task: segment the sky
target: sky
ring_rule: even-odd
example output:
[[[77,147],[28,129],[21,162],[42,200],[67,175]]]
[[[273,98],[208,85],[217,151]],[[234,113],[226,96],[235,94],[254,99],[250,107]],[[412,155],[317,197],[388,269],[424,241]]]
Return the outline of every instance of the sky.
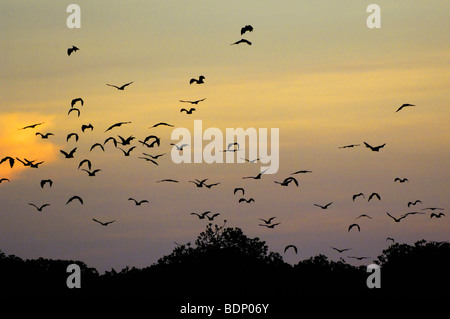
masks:
[[[0,159],[7,156],[44,162],[36,169],[24,166],[17,160],[12,169],[6,161],[0,165],[0,178],[9,178],[0,184],[0,250],[20,257],[80,260],[100,271],[127,267],[147,267],[172,251],[176,243],[193,243],[208,222],[190,214],[209,210],[221,214],[213,222],[241,228],[248,237],[258,237],[291,264],[318,254],[359,265],[369,261],[354,261],[347,256],[367,256],[373,260],[388,246],[387,237],[409,244],[422,240],[447,241],[450,228],[448,217],[431,218],[427,207],[450,208],[449,191],[449,88],[449,1],[376,1],[381,9],[381,28],[367,28],[367,1],[169,1],[76,1],[81,10],[81,28],[67,28],[69,1],[41,1],[37,2],[5,0],[0,7]],[[279,170],[274,174],[263,174],[260,180],[242,178],[259,174],[262,163],[173,163],[171,133],[179,127],[194,132],[194,120],[201,120],[203,129],[216,128],[225,134],[227,128],[279,129],[279,140],[269,144],[279,152]],[[108,142],[104,151],[90,146],[118,136],[135,136],[130,146],[137,146],[128,157]],[[93,178],[77,167],[84,158],[101,171]],[[162,139],[159,147],[147,148],[137,141],[154,134]],[[272,229],[260,226],[260,219],[275,216],[280,224]],[[79,117],[73,112],[68,115],[73,98],[83,98]],[[254,198],[254,203],[239,203],[240,194],[232,194],[235,187],[245,188],[245,198]],[[199,188],[189,181],[206,178],[217,187]],[[275,183],[293,175],[300,185],[283,187]],[[140,158],[144,154],[164,154],[155,165]],[[397,217],[411,211],[424,212],[395,222],[385,212]],[[77,147],[73,159],[65,159],[60,150],[69,151]],[[387,144],[377,153],[363,145],[364,141],[373,146]],[[205,75],[204,84],[189,84],[190,79]],[[84,204],[66,201],[73,195],[82,196]],[[338,253],[329,247],[351,248],[348,255]],[[232,155],[248,158],[248,146]],[[51,205],[39,212],[28,203]],[[372,192],[380,193],[381,200],[366,201]],[[362,231],[347,231],[349,224],[358,223]],[[298,254],[283,249],[289,243],[297,246]],[[241,36],[240,29],[249,24],[255,29]],[[79,133],[79,141],[65,139],[70,132]],[[53,186],[39,187],[42,179],[52,179]],[[119,85],[134,82],[121,91],[105,84]],[[136,207],[129,197],[150,202]],[[91,219],[117,222],[103,227]],[[197,108],[192,114],[180,113],[180,108]],[[82,132],[80,126],[91,123],[95,129]],[[165,178],[177,179],[179,183],[156,183]],[[105,131],[108,127],[121,121],[130,123]],[[253,44],[229,45],[243,38]],[[325,211],[313,204],[333,203]],[[179,102],[206,98],[196,105]],[[416,105],[395,112],[404,102]],[[67,49],[73,45],[80,49],[68,56]],[[160,121],[174,125],[149,128]],[[290,175],[297,170],[309,170],[313,173]],[[54,133],[46,140],[35,133]],[[407,203],[419,199],[423,202],[408,208]],[[406,183],[393,182],[396,177],[409,179]],[[19,129],[43,121],[36,128]],[[352,200],[352,196],[361,192],[366,196]],[[338,148],[349,144],[361,144],[352,148]],[[373,217],[355,219],[363,213]]]

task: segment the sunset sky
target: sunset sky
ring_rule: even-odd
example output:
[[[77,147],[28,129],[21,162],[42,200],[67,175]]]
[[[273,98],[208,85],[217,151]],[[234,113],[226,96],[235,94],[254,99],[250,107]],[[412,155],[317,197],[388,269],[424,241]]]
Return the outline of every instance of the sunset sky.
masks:
[[[375,1],[381,7],[381,29],[369,29],[366,24],[368,1],[203,1],[76,1],[81,9],[81,28],[69,29],[66,24],[68,1],[5,1],[0,5],[0,159],[9,156],[45,162],[36,169],[25,167],[17,160],[12,169],[6,161],[0,165],[0,178],[11,179],[0,184],[0,251],[25,258],[75,259],[101,271],[129,266],[146,267],[171,252],[177,243],[193,242],[208,222],[189,214],[209,210],[222,214],[214,222],[240,228],[250,237],[258,237],[291,264],[321,253],[336,261],[343,256],[346,261],[361,265],[346,256],[370,256],[372,261],[388,246],[387,237],[410,244],[422,239],[438,241],[449,240],[450,113],[448,105],[450,77],[449,1]],[[193,132],[194,120],[202,120],[203,130],[216,127],[225,133],[226,128],[279,128],[279,171],[275,174],[265,175],[259,180],[241,178],[259,174],[261,164],[175,164],[171,158],[171,132],[177,128],[186,128]],[[128,158],[110,143],[90,151],[91,145],[119,135],[136,137],[131,144],[136,147]],[[300,187],[275,185],[297,170],[312,170],[311,174],[295,174]],[[100,172],[93,178],[77,167],[79,162],[87,157]],[[160,147],[148,148],[137,142],[152,134],[162,138]],[[69,112],[71,100],[80,97],[84,100],[80,116]],[[272,229],[259,226],[260,219],[275,216],[281,224]],[[241,195],[232,195],[235,187],[245,188],[245,198],[255,198],[255,203],[237,203]],[[210,189],[196,187],[190,180],[203,179],[221,184]],[[139,158],[143,153],[166,154],[158,159],[158,166]],[[432,220],[426,207],[440,207],[447,216]],[[397,217],[411,211],[425,212],[395,223],[385,212]],[[60,150],[69,151],[77,146],[74,159],[65,159]],[[65,202],[73,195],[81,195],[85,204]],[[379,152],[371,152],[362,142],[375,146],[387,143]],[[50,204],[41,213],[27,203]],[[282,251],[287,244],[297,245],[298,254]],[[189,84],[190,79],[205,75],[205,84]],[[352,248],[349,254],[339,254],[329,247]],[[119,85],[134,81],[121,92],[105,84]],[[148,199],[148,203],[137,207],[129,198]],[[39,187],[42,179],[53,179],[53,187]],[[91,220],[116,221],[105,228]],[[132,122],[105,132],[110,125],[124,121]],[[366,201],[372,192],[381,194],[381,200]],[[362,231],[347,231],[349,224],[358,223]],[[197,108],[191,116],[180,112],[180,108]],[[65,139],[71,131],[79,134],[79,141]],[[178,101],[207,99],[193,106]],[[180,180],[179,184],[156,182],[165,178]],[[239,33],[244,25],[253,25],[253,32]],[[95,128],[81,133],[81,125],[91,123]],[[313,205],[334,202],[326,211]],[[407,202],[419,199],[423,203],[407,208]],[[253,44],[229,45],[242,38]],[[81,49],[67,56],[67,49],[73,45]],[[395,112],[404,102],[416,105]],[[248,149],[236,153],[236,157],[248,157]],[[34,133],[54,133],[46,140]],[[38,127],[20,130],[24,126],[44,122]],[[352,195],[362,192],[366,196],[352,201]],[[175,125],[148,128],[159,122]],[[394,182],[395,177],[408,178],[409,182]],[[372,219],[354,219],[362,214],[370,215]],[[339,149],[353,143],[360,147]]]

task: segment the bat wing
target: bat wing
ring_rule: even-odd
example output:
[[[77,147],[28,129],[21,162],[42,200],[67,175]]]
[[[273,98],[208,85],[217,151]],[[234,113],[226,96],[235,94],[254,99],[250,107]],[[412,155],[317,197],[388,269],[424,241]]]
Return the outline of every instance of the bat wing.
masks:
[[[284,250],[285,253],[289,248],[295,249],[294,250],[297,255],[297,247],[293,245],[287,245]]]
[[[76,152],[77,148],[74,148],[69,154],[69,156],[74,156],[72,155]]]
[[[373,149],[373,147],[367,143],[365,142],[363,142],[366,147],[372,149]]]

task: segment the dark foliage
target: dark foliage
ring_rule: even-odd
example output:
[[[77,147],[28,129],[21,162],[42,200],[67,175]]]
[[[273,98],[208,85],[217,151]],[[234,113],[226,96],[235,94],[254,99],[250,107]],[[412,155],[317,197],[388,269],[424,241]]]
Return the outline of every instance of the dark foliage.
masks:
[[[379,256],[377,262],[380,266],[382,270],[382,288],[386,290],[392,295],[397,295],[400,293],[410,296],[426,296],[430,298],[436,298],[443,294],[441,292],[447,291],[450,284],[450,244],[447,242],[428,242],[421,240],[412,245],[402,244],[397,243],[392,245]]]
[[[411,246],[406,244],[395,244],[384,250],[375,262],[381,267],[381,289],[369,289],[365,283],[369,274],[365,266],[355,267],[342,260],[332,261],[322,254],[299,262],[293,266],[285,262],[280,254],[269,251],[267,244],[258,238],[249,238],[238,228],[227,228],[209,224],[204,232],[199,235],[194,244],[189,243],[177,246],[172,253],[159,259],[155,264],[142,269],[126,267],[119,272],[112,269],[101,276],[96,269],[87,267],[83,262],[78,261],[38,259],[34,260],[23,260],[13,255],[8,256],[0,251],[0,276],[2,295],[53,295],[58,296],[71,295],[160,297],[165,296],[188,298],[193,297],[218,297],[222,296],[245,297],[279,297],[320,296],[394,297],[400,294],[412,296],[416,294],[435,296],[450,285],[448,269],[450,269],[450,245],[446,242],[441,243],[420,241]],[[68,275],[67,266],[74,263],[81,267],[81,289],[68,289],[66,283]]]

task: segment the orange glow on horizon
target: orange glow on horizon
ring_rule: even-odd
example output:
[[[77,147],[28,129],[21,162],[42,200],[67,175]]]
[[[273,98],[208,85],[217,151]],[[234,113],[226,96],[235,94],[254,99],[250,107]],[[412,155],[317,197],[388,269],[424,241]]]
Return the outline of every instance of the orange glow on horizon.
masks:
[[[2,114],[0,120],[0,135],[8,138],[0,140],[1,158],[9,156],[15,159],[15,163],[12,169],[10,166],[9,161],[5,161],[0,167],[0,177],[10,178],[9,179],[18,177],[26,168],[17,158],[22,160],[25,158],[31,161],[42,162],[46,164],[53,161],[57,158],[57,146],[51,142],[52,135],[47,139],[43,139],[35,133],[40,132],[44,134],[51,131],[47,128],[52,126],[52,117],[43,115],[33,114],[10,113],[6,114]],[[37,126],[34,128],[21,129],[24,127],[43,122],[42,126]],[[33,120],[24,120],[27,119],[34,119],[36,118],[40,119],[40,122],[33,122]]]

